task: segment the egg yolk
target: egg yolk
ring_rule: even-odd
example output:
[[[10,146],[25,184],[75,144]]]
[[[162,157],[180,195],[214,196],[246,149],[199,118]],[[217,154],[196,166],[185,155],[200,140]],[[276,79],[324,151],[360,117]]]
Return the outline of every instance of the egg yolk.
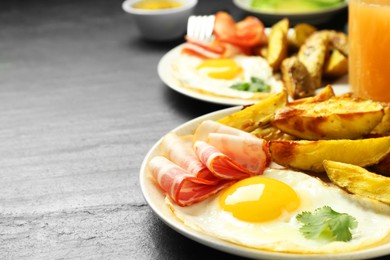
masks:
[[[204,71],[209,77],[217,79],[232,79],[238,76],[244,70],[237,63],[237,62],[232,59],[209,59],[211,60],[206,60],[201,63],[201,64],[197,66],[197,70],[200,71]]]
[[[257,176],[242,180],[236,183],[224,190],[219,198],[219,203],[223,210],[230,212],[238,219],[248,222],[263,222],[270,221],[279,217],[284,213],[293,211],[299,207],[300,200],[295,191],[288,185],[280,181],[274,179],[261,176]]]

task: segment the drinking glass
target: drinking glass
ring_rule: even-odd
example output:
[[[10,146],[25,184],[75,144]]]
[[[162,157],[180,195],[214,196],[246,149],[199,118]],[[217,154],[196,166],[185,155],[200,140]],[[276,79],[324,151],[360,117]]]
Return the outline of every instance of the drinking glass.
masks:
[[[390,102],[390,0],[349,0],[349,27],[348,32],[349,36],[349,81],[355,96],[363,98],[369,98],[377,101],[386,102]]]

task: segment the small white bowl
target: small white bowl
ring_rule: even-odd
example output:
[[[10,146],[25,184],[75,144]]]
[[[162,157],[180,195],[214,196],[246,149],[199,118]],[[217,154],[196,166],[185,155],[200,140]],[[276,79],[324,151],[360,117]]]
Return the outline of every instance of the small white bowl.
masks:
[[[184,36],[186,31],[188,18],[193,13],[198,0],[174,0],[183,4],[180,7],[163,9],[141,9],[133,7],[135,3],[143,1],[144,0],[125,0],[122,5],[123,10],[131,15],[141,35],[146,39],[156,41],[166,41],[178,39]]]

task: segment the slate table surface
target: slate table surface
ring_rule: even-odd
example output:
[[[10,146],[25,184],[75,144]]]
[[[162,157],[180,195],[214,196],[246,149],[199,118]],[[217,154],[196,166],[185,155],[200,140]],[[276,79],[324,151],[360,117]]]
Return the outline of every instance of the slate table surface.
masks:
[[[157,74],[157,65],[162,56],[184,40],[161,43],[147,41],[141,38],[131,18],[121,9],[121,0],[52,0],[18,1],[5,0],[0,2],[0,259],[185,259],[214,258],[237,259],[237,257],[206,247],[179,234],[162,222],[152,211],[144,200],[139,184],[139,172],[142,161],[150,147],[166,132],[191,119],[226,107],[193,99],[177,93],[164,85]],[[245,17],[230,0],[203,0],[197,5],[196,14],[210,14],[220,10],[228,11],[237,19]],[[331,25],[345,28],[346,14]]]

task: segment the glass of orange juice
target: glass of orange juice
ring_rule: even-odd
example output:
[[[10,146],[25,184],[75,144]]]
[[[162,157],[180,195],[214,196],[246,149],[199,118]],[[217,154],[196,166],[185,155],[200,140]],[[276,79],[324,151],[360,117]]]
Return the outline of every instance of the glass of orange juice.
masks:
[[[349,81],[354,95],[358,97],[367,98],[383,102],[390,102],[390,0],[349,0],[349,30]]]

